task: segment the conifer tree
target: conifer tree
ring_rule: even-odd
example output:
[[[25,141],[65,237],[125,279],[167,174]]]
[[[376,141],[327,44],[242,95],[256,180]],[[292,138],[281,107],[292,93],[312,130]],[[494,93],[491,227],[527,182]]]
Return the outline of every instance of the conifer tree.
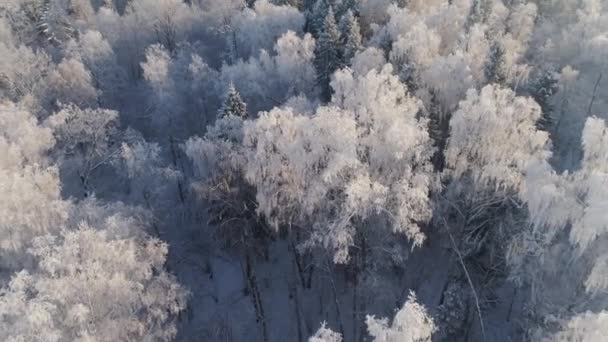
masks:
[[[340,21],[340,29],[342,44],[342,65],[349,65],[356,52],[360,50],[362,46],[362,38],[360,32],[360,27],[357,19],[353,13],[353,11],[349,9]]]
[[[303,10],[308,12],[312,12],[314,8],[317,1],[315,0],[302,0],[302,6]]]
[[[337,5],[336,13],[337,17],[341,18],[342,17],[349,11],[351,11],[356,14],[357,12],[358,14],[357,1],[355,0],[342,0],[338,7]]]
[[[335,70],[337,70],[340,64],[340,53],[339,49],[340,43],[340,35],[335,21],[333,9],[330,7],[324,21],[323,29],[316,43],[315,52],[315,67],[317,71],[317,81],[321,89],[321,95],[324,100],[329,100],[331,96],[330,84],[329,86],[331,76]]]
[[[508,82],[508,71],[505,62],[505,52],[504,48],[500,42],[495,42],[492,46],[490,51],[489,58],[486,65],[485,69],[485,73],[486,79],[489,83],[495,83],[504,86],[506,86]]]
[[[323,30],[324,22],[329,10],[328,0],[317,0],[312,7],[311,11],[309,13],[308,24],[308,28],[315,38],[318,38]]]
[[[246,103],[242,99],[239,93],[234,86],[235,85],[231,83],[228,89],[225,101],[220,111],[221,117],[236,116],[244,119],[248,117]]]
[[[554,120],[552,114],[553,109],[551,103],[551,98],[557,91],[558,80],[555,73],[549,70],[542,70],[530,83],[530,94],[540,106],[543,114],[537,123],[537,127],[542,130],[546,131],[550,130]]]

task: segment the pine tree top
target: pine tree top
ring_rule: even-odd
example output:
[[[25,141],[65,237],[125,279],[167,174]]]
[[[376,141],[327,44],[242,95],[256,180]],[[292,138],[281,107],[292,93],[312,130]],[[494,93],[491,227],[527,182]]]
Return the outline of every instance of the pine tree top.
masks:
[[[339,37],[339,33],[335,18],[335,13],[334,15],[333,7],[330,6],[326,15],[323,22],[323,29],[321,33],[320,38],[326,37],[331,39],[337,37]]]
[[[223,117],[230,116],[236,116],[240,117],[244,119],[248,117],[246,103],[242,99],[239,92],[236,89],[233,83],[231,83],[228,88],[228,89],[225,101],[220,111],[220,112]]]

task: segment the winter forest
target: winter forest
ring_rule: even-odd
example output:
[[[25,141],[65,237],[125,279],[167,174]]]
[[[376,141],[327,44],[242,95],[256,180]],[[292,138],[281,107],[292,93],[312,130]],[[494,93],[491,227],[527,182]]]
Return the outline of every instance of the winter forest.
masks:
[[[170,341],[251,342],[407,342],[608,341],[608,0],[0,0],[0,342],[166,342]]]

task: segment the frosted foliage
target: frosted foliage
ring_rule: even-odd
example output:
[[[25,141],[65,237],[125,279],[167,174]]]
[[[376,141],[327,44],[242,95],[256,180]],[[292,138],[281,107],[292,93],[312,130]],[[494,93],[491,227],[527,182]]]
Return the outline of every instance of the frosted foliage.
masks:
[[[584,187],[586,194],[584,211],[581,217],[573,223],[570,233],[570,240],[575,243],[582,249],[586,248],[600,236],[608,233],[608,195],[605,190],[608,186],[608,175],[604,173],[602,174],[593,174],[588,177],[585,182]]]
[[[411,62],[418,66],[424,67],[429,65],[438,54],[441,42],[441,38],[433,29],[428,27],[424,22],[416,22],[408,31],[398,36],[397,40],[393,43],[390,55],[390,62],[397,64],[401,64],[405,62]]]
[[[466,53],[468,57],[469,67],[472,74],[475,80],[478,85],[485,81],[485,69],[490,51],[490,43],[485,32],[486,27],[478,24],[476,24],[470,28],[466,48]]]
[[[74,55],[79,55],[91,64],[97,64],[109,59],[112,59],[114,54],[111,45],[104,38],[100,32],[96,31],[87,31],[81,35],[79,39],[78,45],[74,42],[68,47]]]
[[[0,266],[8,267],[15,267],[27,262],[26,251],[34,237],[57,230],[60,224],[67,214],[68,205],[62,201],[60,193],[61,187],[56,169],[48,166],[45,157],[46,152],[53,147],[54,141],[52,133],[49,129],[38,126],[36,119],[23,109],[9,102],[1,102],[0,107],[0,192],[3,194],[0,199]]]
[[[64,232],[58,237],[47,236],[36,239],[32,251],[40,260],[40,270],[31,274],[25,271],[15,274],[8,287],[0,291],[0,339],[6,341],[120,341],[134,339],[142,341],[170,341],[176,333],[171,317],[184,308],[186,293],[162,268],[167,252],[167,246],[155,240],[140,241],[134,238],[115,238],[106,232],[96,230],[84,224],[77,230]]]
[[[36,118],[29,113],[26,109],[7,101],[1,101],[0,108],[0,143],[4,152],[0,156],[0,167],[17,173],[24,166],[30,163],[35,164],[44,164],[45,159],[43,156],[45,152],[52,148],[55,143],[52,132],[50,129],[39,126]]]
[[[417,164],[424,165],[431,151],[431,142],[425,127],[426,122],[417,118],[417,114],[420,109],[420,102],[408,94],[406,88],[392,72],[392,66],[388,64],[379,72],[373,70],[364,75],[358,76],[347,70],[338,71],[332,83],[334,90],[333,103],[345,109],[353,111],[356,119],[361,127],[360,141],[361,145],[360,151],[366,150],[369,154],[368,161],[372,175],[382,172],[387,172],[389,176],[396,176],[403,171],[405,167]]]
[[[608,232],[608,195],[605,190],[608,185],[608,149],[606,148],[608,140],[608,128],[603,120],[596,118],[589,118],[586,123],[583,133],[582,142],[584,153],[582,164],[582,169],[574,176],[578,183],[579,190],[585,195],[584,200],[584,210],[581,215],[573,224],[570,234],[570,239],[582,249],[587,248],[591,242]]]
[[[426,66],[438,55],[446,56],[456,51],[459,47],[459,43],[462,39],[462,30],[469,13],[470,6],[466,0],[433,3],[426,1],[417,3],[410,3],[407,7],[401,8],[393,5],[388,8],[390,19],[385,27],[393,44],[393,50],[391,59],[399,63],[403,63],[403,58],[408,54],[412,55],[411,62],[415,62],[417,66]]]
[[[373,338],[373,342],[418,342],[431,341],[432,334],[436,331],[435,324],[424,306],[418,303],[414,293],[410,293],[408,299],[402,308],[396,314],[391,324],[387,318],[377,319],[373,316],[367,316],[366,321],[368,332]]]
[[[421,75],[421,79],[427,86],[435,91],[435,94],[445,113],[454,111],[457,107],[461,99],[464,98],[467,91],[474,86],[474,79],[466,56],[460,52],[445,57],[441,56],[435,58],[425,71]],[[454,81],[447,83],[446,78]]]
[[[123,143],[121,150],[121,155],[125,162],[127,173],[130,178],[141,177],[150,165],[150,163],[155,164],[160,161],[160,148],[157,144],[151,143],[144,143],[138,142],[131,145]]]
[[[320,107],[314,115],[297,115],[291,108],[277,109],[264,113],[254,122],[247,122],[245,126],[245,145],[249,151],[246,177],[257,189],[258,210],[277,228],[283,224],[310,222],[315,229],[307,246],[319,245],[336,250],[334,260],[341,263],[348,258],[347,250],[357,228],[351,225],[353,217],[366,218],[373,214],[388,213],[393,231],[406,234],[418,246],[425,239],[417,223],[428,220],[431,214],[427,196],[433,183],[428,162],[432,153],[432,146],[425,127],[426,123],[416,118],[420,103],[407,95],[405,88],[391,72],[391,68],[388,64],[381,72],[371,71],[363,76],[355,76],[348,70],[337,72],[332,83],[335,93],[331,107]]]
[[[81,60],[87,67],[90,71],[95,83],[102,89],[102,95],[108,95],[117,93],[124,80],[124,71],[119,66],[113,49],[109,42],[104,38],[100,32],[88,30],[80,36],[78,41],[71,41],[66,48],[68,55]]]
[[[146,80],[158,94],[163,94],[169,91],[172,86],[169,75],[169,71],[171,60],[169,53],[164,47],[158,44],[154,44],[146,49],[146,61],[141,64],[142,69]]]
[[[245,158],[242,150],[243,132],[243,119],[237,116],[230,115],[218,119],[213,126],[209,126],[206,134],[204,138],[196,137],[190,138],[182,147],[186,154],[193,163],[195,171],[198,176],[213,179],[223,176],[235,175],[239,173],[245,163]]]
[[[359,128],[359,143],[358,150],[371,178],[389,189],[385,209],[392,213],[393,229],[398,232],[403,232],[419,246],[425,237],[420,231],[416,222],[426,221],[431,215],[427,196],[432,187],[433,179],[430,173],[429,159],[433,152],[432,143],[426,128],[427,122],[416,117],[420,107],[419,101],[409,96],[405,87],[392,72],[392,65],[388,64],[379,72],[371,71],[365,75],[355,76],[350,70],[336,72],[332,86],[334,90],[333,102],[343,108],[353,111]]]
[[[391,4],[392,0],[357,0],[357,3],[361,18],[363,23],[368,25],[373,24],[383,24],[387,19],[387,15],[386,8]]]
[[[546,132],[537,130],[535,125],[541,114],[540,107],[532,99],[518,96],[509,89],[503,89],[496,85],[488,85],[479,92],[473,89],[468,91],[466,99],[461,102],[450,123],[451,133],[445,155],[447,163],[453,175],[457,177],[469,173],[479,185],[493,185],[497,187],[520,190],[525,170],[531,162],[547,160],[550,156],[548,136]]]
[[[289,93],[296,95],[300,92],[311,93],[316,81],[315,69],[313,64],[314,58],[315,41],[311,34],[307,33],[303,38],[298,37],[294,31],[289,31],[284,34],[276,41],[275,50],[278,55],[274,58],[276,64],[277,72],[282,83],[290,88]]]
[[[608,311],[602,311],[595,313],[589,311],[578,315],[569,320],[563,330],[545,341],[567,342],[574,341],[597,342],[604,341],[608,333]]]
[[[47,77],[51,67],[51,58],[42,52],[35,52],[31,49],[25,46],[16,47],[0,42],[0,83],[0,97],[16,101],[20,100],[28,95],[37,95],[44,92],[47,87],[46,83]]]
[[[587,119],[583,132],[582,144],[584,149],[583,166],[585,170],[590,173],[593,172],[608,173],[608,147],[608,127],[604,120],[594,117]]]
[[[252,57],[245,61],[239,59],[235,64],[222,64],[221,77],[224,84],[233,83],[240,93],[250,109],[255,112],[262,107],[268,108],[268,106],[260,106],[260,103],[275,103],[300,94],[314,95],[316,84],[316,75],[313,63],[314,55],[315,41],[310,34],[306,34],[302,37],[297,36],[294,31],[288,31],[277,39],[274,49],[276,55],[271,56],[266,50],[262,50],[257,57]],[[259,82],[258,79],[266,79],[273,82]]]
[[[596,260],[594,265],[588,277],[585,282],[586,290],[592,293],[596,294],[600,294],[608,288],[608,254],[603,254]]]
[[[47,119],[43,124],[52,129],[58,141],[58,145],[69,155],[77,155],[87,159],[94,159],[106,155],[108,152],[110,141],[118,126],[118,112],[112,110],[100,109],[81,109],[73,105],[69,105],[63,107],[60,111]]]
[[[516,6],[512,9],[508,19],[507,25],[508,31],[512,33],[514,39],[525,44],[529,41],[532,35],[537,14],[537,6],[533,3],[524,3]]]
[[[53,168],[43,168],[33,165],[27,165],[19,173],[4,169],[0,169],[0,189],[3,195],[0,201],[0,251],[2,258],[0,265],[12,267],[27,263],[29,259],[25,254],[27,248],[34,237],[57,230],[67,215],[68,204],[60,200],[60,193],[61,187],[57,170]]]
[[[336,108],[321,108],[311,117],[294,114],[290,108],[273,110],[262,114],[256,122],[247,122],[245,128],[245,144],[252,149],[249,156],[246,176],[258,189],[257,196],[260,212],[264,214],[275,227],[284,222],[288,222],[300,215],[312,215],[315,210],[339,205],[339,203],[328,204],[328,193],[333,189],[337,190],[344,187],[348,174],[353,172],[359,165],[356,148],[357,133],[354,120],[346,113]],[[279,216],[273,214],[278,211]]]
[[[304,26],[304,15],[295,8],[290,6],[278,6],[271,3],[267,0],[260,0],[255,2],[254,9],[247,8],[240,14],[234,18],[234,28],[236,32],[238,42],[237,47],[238,52],[243,52],[245,56],[257,53],[260,49],[269,50],[272,48],[278,38],[289,31],[297,32],[301,32]]]
[[[119,161],[114,163],[118,170],[126,171],[126,177],[129,181],[130,187],[130,193],[138,195],[142,195],[148,206],[159,201],[161,195],[175,189],[175,181],[181,177],[180,173],[173,169],[165,166],[160,154],[161,150],[160,146],[155,143],[150,143],[143,141],[136,141],[128,144],[124,142],[120,148],[119,157]]]
[[[606,167],[606,138],[608,134],[603,120],[592,117],[588,119],[583,132],[582,142],[584,150],[584,154],[581,168],[572,174],[565,173],[558,176],[547,164],[538,164],[531,166],[527,173],[525,187],[521,197],[526,203],[530,212],[532,221],[537,228],[544,228],[544,239],[548,242],[560,231],[565,229],[570,223],[569,236],[570,242],[577,247],[577,255],[587,252],[595,255],[598,247],[600,251],[592,265],[592,269],[585,282],[586,289],[591,292],[597,293],[605,290],[608,285],[606,281],[607,265],[607,255],[601,251],[602,247],[595,242],[600,241],[608,232],[608,217],[606,213],[608,206],[608,197],[605,190],[608,186],[608,177]]]
[[[93,85],[93,80],[90,72],[80,60],[73,58],[69,58],[63,60],[59,63],[54,71],[52,71],[49,77],[49,97],[52,102],[55,98],[62,103],[72,103],[84,106],[92,106],[97,103],[98,93],[96,89]]]
[[[190,28],[196,15],[200,15],[196,8],[188,5],[182,1],[178,0],[134,0],[128,2],[127,9],[127,15],[123,16],[127,29],[131,31],[141,39],[145,37],[148,43],[153,42],[158,42],[172,51],[184,35],[186,31]]]
[[[363,50],[356,53],[352,61],[352,69],[354,74],[363,75],[367,74],[370,70],[375,70],[378,72],[382,69],[386,62],[383,51],[377,48],[370,47],[364,50]]]
[[[571,181],[571,178],[566,175],[559,175],[554,172],[548,163],[536,161],[530,164],[526,171],[525,180],[524,185],[520,194],[522,200],[526,203],[531,214],[531,220],[537,230],[549,227],[545,233],[544,238],[549,243],[562,226],[577,219],[582,214],[583,208],[580,202],[573,196],[575,189]]]
[[[308,342],[342,342],[343,340],[341,334],[337,333],[326,327],[326,323],[324,322],[314,335],[308,339]]]
[[[275,99],[289,89],[277,89],[272,82],[258,82],[259,79],[271,79],[276,80],[278,76],[275,61],[264,49],[257,58],[251,57],[248,61],[239,60],[234,64],[223,64],[221,70],[221,76],[223,84],[229,84],[232,82],[239,91],[250,110],[259,108],[256,101],[265,100],[267,101],[269,97]]]

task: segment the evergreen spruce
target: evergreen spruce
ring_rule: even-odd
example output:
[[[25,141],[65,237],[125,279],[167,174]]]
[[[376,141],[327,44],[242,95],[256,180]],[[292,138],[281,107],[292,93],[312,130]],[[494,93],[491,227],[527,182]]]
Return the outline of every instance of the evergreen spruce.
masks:
[[[228,90],[225,102],[220,110],[220,114],[224,117],[231,116],[236,116],[240,117],[244,119],[248,116],[247,112],[246,103],[242,99],[239,93],[236,89],[232,83],[231,83]]]
[[[490,53],[489,59],[486,64],[485,71],[486,80],[490,83],[494,83],[498,84],[502,86],[507,86],[508,80],[508,72],[505,61],[505,51],[503,46],[499,42],[495,42],[492,47]]]
[[[557,88],[558,80],[554,72],[547,70],[542,70],[530,83],[530,87],[529,91],[531,96],[538,103],[542,110],[542,115],[537,124],[538,128],[545,131],[550,131],[554,121],[552,114],[553,114],[553,108],[550,102],[551,97],[557,92]]]
[[[315,38],[318,38],[323,30],[324,22],[329,10],[329,5],[328,0],[317,0],[309,13],[308,24],[308,30],[312,33]]]
[[[342,51],[342,65],[349,65],[351,60],[362,47],[362,38],[360,32],[360,27],[357,19],[353,13],[353,11],[349,9],[340,21],[340,28],[342,44],[341,43]]]
[[[355,14],[359,13],[358,12],[357,0],[342,0],[342,2],[337,6],[336,11],[336,15],[338,18],[342,18],[348,11],[352,11]]]
[[[331,76],[340,65],[340,53],[339,49],[340,43],[340,35],[335,21],[333,9],[330,7],[324,21],[323,28],[316,43],[315,52],[315,58],[314,62],[317,73],[317,79],[318,83],[321,88],[321,95],[323,99],[327,101],[331,98],[330,81]]]

